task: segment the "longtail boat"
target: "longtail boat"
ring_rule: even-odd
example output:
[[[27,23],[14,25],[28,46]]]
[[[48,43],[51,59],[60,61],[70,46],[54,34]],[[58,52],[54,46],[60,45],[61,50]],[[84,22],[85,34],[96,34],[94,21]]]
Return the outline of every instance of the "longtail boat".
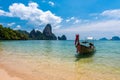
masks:
[[[96,50],[95,50],[95,47],[94,44],[92,42],[89,42],[89,40],[91,41],[93,39],[92,37],[89,37],[88,39],[80,43],[79,41],[79,37],[78,36],[80,35],[78,35],[76,36],[75,44],[76,44],[77,54],[75,55],[76,57],[88,57],[93,55]],[[77,37],[78,37],[78,38]],[[78,40],[77,40],[78,39]]]
[[[93,55],[96,50],[94,45],[90,46],[86,46],[81,44],[80,47],[80,51],[75,55],[77,58],[82,57],[89,57]],[[90,42],[89,44],[91,44]]]

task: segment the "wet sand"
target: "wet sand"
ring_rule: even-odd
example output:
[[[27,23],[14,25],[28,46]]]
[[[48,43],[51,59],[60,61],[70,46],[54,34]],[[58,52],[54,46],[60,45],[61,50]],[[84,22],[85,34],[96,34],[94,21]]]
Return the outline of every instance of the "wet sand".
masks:
[[[10,76],[5,70],[1,69],[0,70],[0,80],[23,80],[17,77]]]
[[[78,62],[70,62],[72,63],[64,62],[64,63],[60,61],[60,62],[55,61],[51,60],[45,60],[43,59],[39,60],[38,59],[39,63],[34,60],[30,56],[29,58],[21,59],[21,57],[14,56],[10,56],[8,57],[4,57],[4,58],[0,60],[0,80],[119,80],[120,78],[120,71],[116,69],[115,73],[111,72],[108,67],[108,70],[102,70],[98,68],[98,70],[90,68],[86,66],[86,67]],[[102,69],[102,66],[101,67]]]
[[[7,74],[4,74],[8,76],[8,78],[10,78],[14,80],[14,76],[15,78],[15,80],[20,80],[18,79],[23,80],[74,80],[76,76],[75,77],[74,70],[70,68],[74,67],[72,66],[70,66],[59,63],[54,62],[50,62],[49,60],[43,62],[43,60],[39,62],[39,64],[35,61],[32,59],[22,59],[19,57],[15,58],[15,55],[14,58],[11,58],[11,56],[7,57],[3,57],[5,58],[1,60],[0,65],[0,69],[2,69],[1,73],[2,75],[3,71]],[[2,77],[4,80],[4,77],[0,76],[0,80]],[[10,79],[5,79],[8,80]]]
[[[12,72],[7,73],[9,72],[6,70],[5,69],[1,64],[0,67],[0,80],[23,80],[15,75],[17,74],[11,75],[15,72],[12,73]]]

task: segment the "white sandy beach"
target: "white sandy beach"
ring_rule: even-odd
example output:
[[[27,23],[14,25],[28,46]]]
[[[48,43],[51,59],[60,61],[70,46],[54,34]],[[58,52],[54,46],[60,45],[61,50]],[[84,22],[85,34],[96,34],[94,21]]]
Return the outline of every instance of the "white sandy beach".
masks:
[[[103,71],[98,70],[98,71],[91,69],[91,70],[87,67],[81,67],[84,65],[77,65],[80,63],[75,63],[75,64],[71,66],[70,67],[71,63],[67,64],[67,65],[62,63],[50,62],[49,62],[50,64],[46,63],[48,62],[42,62],[44,63],[37,64],[34,62],[30,60],[27,61],[23,60],[15,59],[15,58],[13,59],[17,61],[15,62],[5,62],[8,60],[4,60],[6,61],[2,62],[2,65],[0,62],[0,80],[89,80],[87,79],[94,80],[119,80],[120,78],[119,74],[114,74],[109,72]],[[120,71],[116,72],[119,73],[119,72]],[[18,63],[20,64],[17,64]]]
[[[7,73],[8,72],[3,69],[0,69],[0,80],[23,80],[21,79],[20,78],[15,76],[11,76],[11,75]]]

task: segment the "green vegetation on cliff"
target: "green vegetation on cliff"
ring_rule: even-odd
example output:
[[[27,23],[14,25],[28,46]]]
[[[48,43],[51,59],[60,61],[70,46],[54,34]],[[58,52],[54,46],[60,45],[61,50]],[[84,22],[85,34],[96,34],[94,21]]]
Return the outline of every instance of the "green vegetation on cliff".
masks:
[[[51,24],[47,24],[44,29],[43,32],[43,33],[38,30],[33,29],[29,34],[27,31],[19,30],[14,30],[10,28],[6,27],[3,27],[1,24],[0,27],[0,40],[29,40],[27,39],[32,40],[57,40],[57,38],[53,32],[52,34],[52,29]],[[66,36],[65,35],[60,38],[66,40]]]
[[[22,33],[18,32],[20,31],[12,30],[11,28],[3,27],[1,24],[0,27],[0,40],[27,40],[28,38],[28,36],[26,34]]]

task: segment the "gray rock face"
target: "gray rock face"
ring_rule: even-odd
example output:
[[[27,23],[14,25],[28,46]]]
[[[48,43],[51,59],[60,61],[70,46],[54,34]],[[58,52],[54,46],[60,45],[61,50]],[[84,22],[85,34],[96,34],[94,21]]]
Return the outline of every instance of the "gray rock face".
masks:
[[[43,31],[43,34],[47,36],[51,36],[52,34],[52,28],[50,24],[47,24]]]
[[[57,40],[56,36],[52,33],[52,28],[50,24],[47,24],[43,31],[43,35],[46,37],[43,37],[47,40]]]

